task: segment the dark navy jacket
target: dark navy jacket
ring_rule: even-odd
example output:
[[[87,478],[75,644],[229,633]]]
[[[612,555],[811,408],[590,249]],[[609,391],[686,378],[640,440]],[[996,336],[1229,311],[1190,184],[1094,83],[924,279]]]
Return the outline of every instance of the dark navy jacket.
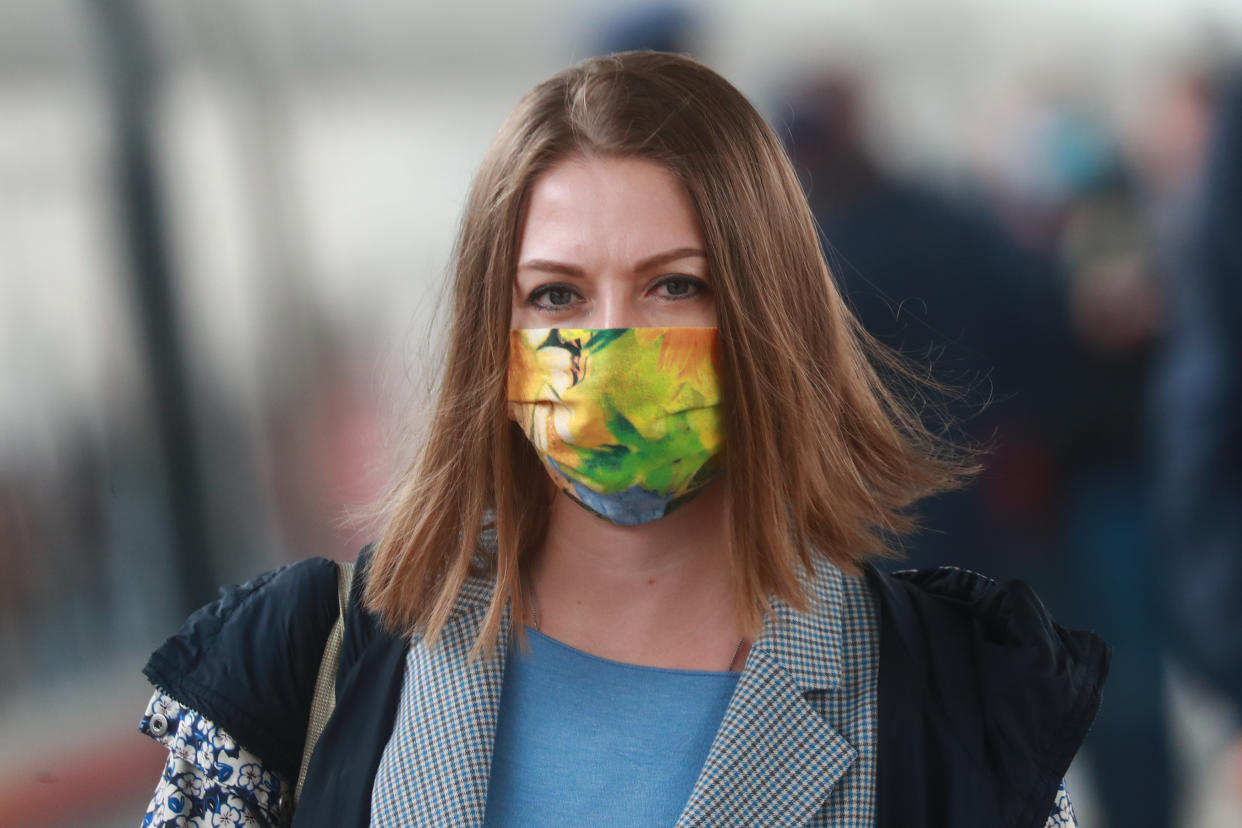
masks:
[[[998,828],[1043,828],[1058,787],[1097,710],[1108,665],[1108,649],[1095,635],[1059,628],[1025,584],[999,584],[964,570],[944,569],[887,574],[868,567],[867,576],[880,610],[880,650],[876,814],[878,828]],[[337,610],[335,567],[329,560],[309,559],[224,591],[220,600],[198,611],[151,658],[144,671],[155,686],[212,719],[288,780],[297,777],[320,655]],[[294,826],[367,826],[374,777],[393,728],[409,641],[389,635],[359,604],[370,553],[363,551],[348,612],[337,683],[338,707],[318,743],[294,821]]]

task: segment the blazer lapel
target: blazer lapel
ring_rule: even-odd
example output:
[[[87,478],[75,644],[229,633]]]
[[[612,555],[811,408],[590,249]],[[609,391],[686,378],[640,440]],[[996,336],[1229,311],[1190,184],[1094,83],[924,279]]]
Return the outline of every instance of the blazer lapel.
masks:
[[[857,757],[857,750],[828,724],[806,696],[840,688],[842,650],[840,573],[833,569],[812,581],[812,609],[801,614],[776,601],[762,634],[753,646],[703,769],[677,825],[681,827],[727,825],[804,826],[819,812],[833,787]]]
[[[486,660],[471,660],[470,652],[486,611],[492,586],[486,579],[470,579],[463,590],[454,613],[436,645],[430,648],[420,639],[410,644],[407,684],[400,703],[397,731],[402,743],[389,746],[391,766],[383,776],[385,783],[376,787],[372,825],[482,826],[485,811],[494,737],[498,717],[509,631],[509,615],[503,617],[496,651]]]
[[[841,687],[842,629],[841,573],[832,568],[810,581],[812,609],[804,614],[776,601],[760,637],[755,641],[701,773],[677,824],[682,827],[720,825],[804,826],[815,816],[836,784],[858,756],[854,746],[827,724],[815,706],[816,696]],[[484,579],[471,579],[463,590],[458,607],[435,648],[416,640],[410,646],[407,682],[399,707],[397,732],[404,735],[400,744],[390,743],[373,798],[372,825],[482,826],[510,629],[509,615],[504,617],[495,654],[486,661],[470,661],[469,653],[488,607],[492,585]]]

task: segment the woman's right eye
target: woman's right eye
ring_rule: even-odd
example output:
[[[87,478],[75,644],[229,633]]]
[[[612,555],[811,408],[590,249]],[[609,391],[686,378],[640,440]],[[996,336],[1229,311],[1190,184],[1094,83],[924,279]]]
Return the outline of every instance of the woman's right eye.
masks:
[[[543,285],[531,293],[527,300],[528,304],[543,310],[558,310],[566,308],[573,304],[577,297],[576,290],[568,285],[559,284]]]

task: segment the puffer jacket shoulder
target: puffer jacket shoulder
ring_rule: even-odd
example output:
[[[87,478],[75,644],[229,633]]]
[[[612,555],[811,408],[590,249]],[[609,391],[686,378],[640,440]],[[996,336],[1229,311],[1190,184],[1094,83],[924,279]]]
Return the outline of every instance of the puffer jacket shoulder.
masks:
[[[297,778],[315,683],[327,636],[338,614],[336,566],[330,559],[314,558],[279,567],[240,585],[223,588],[217,600],[192,613],[180,629],[153,653],[142,671],[158,689],[203,714],[286,779]]]
[[[884,574],[870,566],[868,575],[880,609],[881,645],[877,787],[877,826],[952,825],[956,828],[1044,826],[1059,785],[1098,710],[1109,663],[1109,648],[1093,633],[1066,629],[1055,623],[1031,589],[1020,581],[998,582],[966,570],[944,568]]]

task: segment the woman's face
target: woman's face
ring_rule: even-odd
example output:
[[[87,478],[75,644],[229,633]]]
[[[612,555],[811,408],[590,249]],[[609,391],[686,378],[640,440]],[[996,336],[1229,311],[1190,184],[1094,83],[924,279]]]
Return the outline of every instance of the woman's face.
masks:
[[[553,167],[534,181],[520,243],[513,293],[512,328],[611,328],[716,325],[716,318],[706,256],[697,217],[687,194],[674,175],[655,163],[631,158],[572,158]]]

